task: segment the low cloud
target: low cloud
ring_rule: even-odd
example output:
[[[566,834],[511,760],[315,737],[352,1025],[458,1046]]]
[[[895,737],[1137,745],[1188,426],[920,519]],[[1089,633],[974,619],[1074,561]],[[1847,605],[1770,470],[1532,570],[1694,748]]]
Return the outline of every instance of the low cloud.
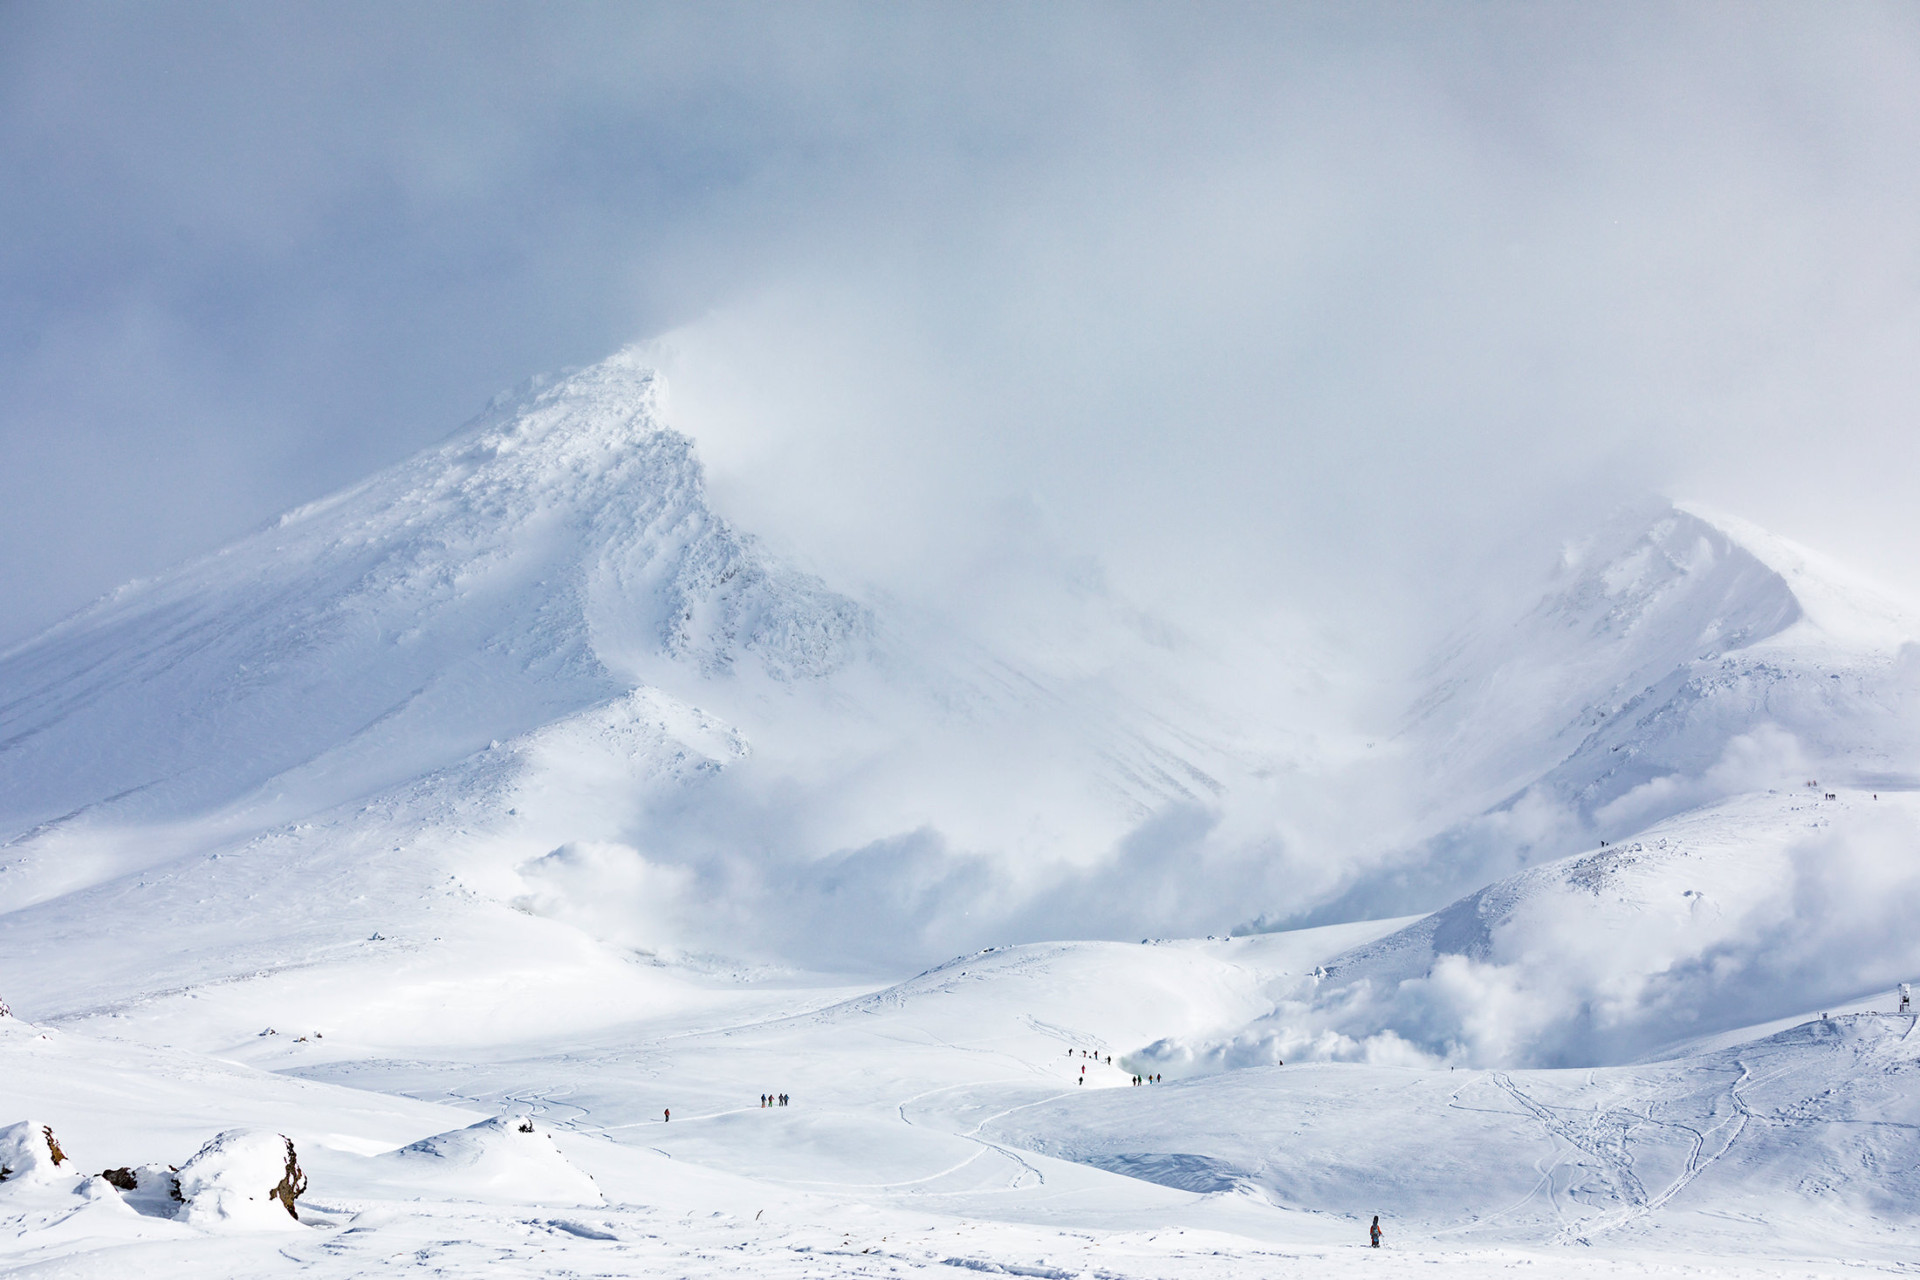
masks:
[[[1824,824],[1731,825],[1714,837],[1719,847],[1688,849],[1699,829],[1643,838],[1615,859],[1593,858],[1574,870],[1543,868],[1517,881],[1513,908],[1492,921],[1477,954],[1439,954],[1412,976],[1307,978],[1280,999],[1273,1014],[1234,1036],[1190,1042],[1162,1041],[1135,1055],[1146,1069],[1185,1073],[1296,1060],[1359,1061],[1518,1067],[1591,1066],[1631,1061],[1693,1037],[1832,1008],[1920,977],[1920,869],[1910,853],[1920,839],[1920,819],[1912,806],[1885,801],[1863,805]]]
[[[669,947],[677,932],[674,923],[684,912],[692,877],[684,870],[651,862],[635,848],[614,842],[576,842],[565,844],[517,869],[528,891],[511,902],[518,909],[567,923],[615,945],[648,951]]]
[[[1598,830],[1632,832],[1669,815],[1741,793],[1776,787],[1798,786],[1813,766],[1797,738],[1777,726],[1768,724],[1730,738],[1720,758],[1698,775],[1674,773],[1652,778],[1595,811],[1594,824]]]

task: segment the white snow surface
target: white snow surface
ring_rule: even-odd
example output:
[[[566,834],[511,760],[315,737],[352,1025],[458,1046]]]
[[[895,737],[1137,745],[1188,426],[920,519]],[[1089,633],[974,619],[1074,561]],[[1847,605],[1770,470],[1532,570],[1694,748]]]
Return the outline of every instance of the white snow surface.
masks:
[[[1097,645],[1006,657],[956,623],[833,586],[770,553],[711,509],[690,441],[670,427],[660,380],[632,353],[504,399],[445,443],[197,562],[122,590],[0,658],[0,996],[0,1273],[30,1275],[500,1275],[1226,1277],[1348,1274],[1815,1275],[1907,1270],[1919,1210],[1920,1036],[1891,993],[1920,972],[1920,628],[1911,609],[1810,551],[1703,508],[1651,502],[1567,549],[1518,610],[1482,618],[1439,650],[1396,726],[1290,719],[1250,693],[1238,708],[1197,696],[1182,669],[1223,655],[1091,588],[1074,602]],[[292,1149],[309,1181],[296,1219],[271,1195]],[[1338,685],[1336,659],[1301,650],[1298,688]]]

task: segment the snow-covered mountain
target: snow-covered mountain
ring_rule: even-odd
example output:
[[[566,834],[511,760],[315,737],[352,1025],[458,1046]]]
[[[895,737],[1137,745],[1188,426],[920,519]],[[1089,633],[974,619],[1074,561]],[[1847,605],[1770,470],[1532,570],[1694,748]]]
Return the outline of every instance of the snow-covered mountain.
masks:
[[[1829,560],[1732,517],[1658,502],[1627,510],[1587,539],[1568,545],[1530,603],[1513,617],[1492,617],[1452,637],[1421,676],[1423,688],[1396,743],[1432,834],[1411,840],[1351,894],[1319,908],[1321,919],[1427,907],[1529,865],[1628,837],[1660,820],[1727,797],[1816,778],[1886,789],[1920,783],[1920,614]]]
[[[951,1273],[1229,1276],[1286,1255],[1317,1275],[1380,1199],[1432,1274],[1484,1272],[1463,1241],[1750,1250],[1730,1223],[1761,1214],[1817,1253],[1834,1228],[1895,1258],[1913,1221],[1911,1165],[1911,1018],[1862,1013],[1920,969],[1920,743],[1914,615],[1831,563],[1725,516],[1653,502],[1570,547],[1511,615],[1490,613],[1443,647],[1397,730],[1287,710],[1230,678],[1255,646],[1190,637],[1077,579],[1059,589],[1083,640],[1011,656],[952,619],[833,586],[773,555],[713,510],[691,442],[669,425],[660,381],[631,353],[499,402],[446,442],[190,565],[124,589],[0,658],[0,988],[25,1022],[0,1010],[0,1145],[0,1251],[10,1258],[190,1257],[201,1272],[354,1274],[403,1252],[422,1268],[647,1268],[697,1274]],[[1318,915],[1321,927],[1172,943],[1132,937]],[[312,1188],[302,1231],[259,1180],[292,1174],[293,1143]],[[1293,652],[1292,684],[1328,683],[1328,658]],[[56,1162],[53,1132],[107,1176]],[[807,968],[888,972],[888,982],[809,976]],[[257,1227],[271,1256],[228,1237]]]
[[[713,511],[691,441],[667,424],[660,379],[630,352],[500,401],[444,443],[173,572],[125,587],[0,659],[0,936],[81,939],[102,928],[154,929],[160,937],[117,986],[55,966],[10,975],[13,998],[68,1009],[311,963],[366,938],[450,938],[449,912],[558,921],[621,954],[694,950],[832,965],[922,960],[980,940],[1042,887],[1082,884],[1131,831],[1167,807],[1215,804],[1235,776],[1266,766],[1173,701],[1142,702],[1097,670],[1037,669],[991,653],[941,619],[861,602],[782,562]]]
[[[1902,608],[1818,557],[1729,519],[1655,502],[1566,549],[1526,609],[1456,637],[1433,663],[1386,765],[1272,731],[1255,742],[1228,707],[1165,695],[1200,652],[1157,636],[1131,684],[1068,660],[1035,666],[994,653],[947,620],[859,600],[776,558],[712,510],[691,441],[668,425],[659,378],[632,352],[507,398],[444,443],[172,573],[133,583],[0,659],[0,935],[80,938],[109,919],[166,920],[165,963],[142,962],[121,995],[302,965],[365,937],[371,902],[384,914],[383,938],[450,936],[445,912],[531,914],[616,949],[886,965],[1000,938],[1077,932],[1120,937],[1251,920],[1348,919],[1427,909],[1515,871],[1804,772],[1897,784],[1915,756],[1915,628]],[[1352,828],[1315,815],[1396,806],[1415,820]],[[98,1004],[102,987],[57,996],[58,970],[38,996]],[[224,905],[240,892],[280,907],[235,913]],[[450,895],[431,925],[413,905]]]
[[[353,488],[290,513],[235,545],[159,578],[130,585],[0,658],[0,820],[15,831],[89,816],[157,821],[199,814],[298,770],[305,804],[349,798],[424,775],[485,747],[625,693],[663,659],[705,676],[741,668],[774,682],[821,677],[863,656],[874,622],[863,607],[771,559],[710,510],[690,441],[663,425],[658,377],[630,357],[617,357],[591,371],[497,405],[454,438]]]

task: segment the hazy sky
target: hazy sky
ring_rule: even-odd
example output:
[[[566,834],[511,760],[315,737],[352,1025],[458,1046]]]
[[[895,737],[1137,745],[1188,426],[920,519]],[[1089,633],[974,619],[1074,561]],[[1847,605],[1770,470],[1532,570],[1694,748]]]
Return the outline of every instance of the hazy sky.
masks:
[[[724,509],[839,578],[956,591],[1011,562],[1094,563],[1128,592],[1168,607],[1258,611],[1286,599],[1391,615],[1381,592],[1445,596],[1491,546],[1524,546],[1646,488],[1707,500],[1814,543],[1920,596],[1920,232],[1920,10],[1910,4],[1458,5],[109,5],[0,2],[0,640],[17,639],[128,577],[150,572],[413,451],[522,378],[658,339],[681,422],[701,440]]]

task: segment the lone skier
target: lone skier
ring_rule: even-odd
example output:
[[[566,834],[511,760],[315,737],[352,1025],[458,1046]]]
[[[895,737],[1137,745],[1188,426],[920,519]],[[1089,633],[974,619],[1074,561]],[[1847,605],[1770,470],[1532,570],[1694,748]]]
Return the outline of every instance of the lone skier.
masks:
[[[1380,1247],[1382,1232],[1378,1215],[1374,1215],[1370,1229],[1370,1235],[1371,1247],[1376,1248]]]

